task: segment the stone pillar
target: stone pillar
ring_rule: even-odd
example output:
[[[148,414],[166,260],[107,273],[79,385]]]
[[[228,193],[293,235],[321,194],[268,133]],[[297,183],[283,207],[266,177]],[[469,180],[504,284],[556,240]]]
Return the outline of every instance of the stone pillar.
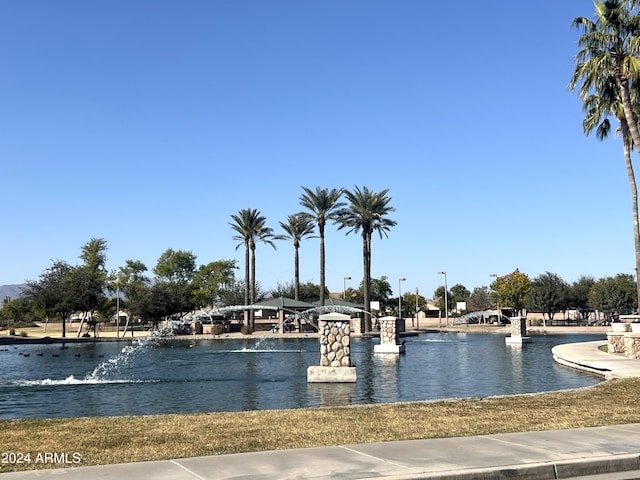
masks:
[[[278,312],[278,322],[279,320],[278,329],[278,333],[280,334],[284,334],[285,332],[285,327],[284,323],[285,317],[285,313],[284,309],[279,309]]]
[[[619,353],[625,353],[625,337],[623,332],[615,332],[612,330],[607,330],[607,347],[608,353],[612,354]]]
[[[319,316],[320,366],[308,366],[307,377],[309,383],[348,383],[356,382],[356,369],[351,363],[350,338],[351,331],[350,316],[338,313],[331,313]]]
[[[353,318],[350,320],[351,330],[351,335],[354,336],[361,336],[364,332],[364,319],[359,317],[355,317],[357,318]]]
[[[388,316],[390,317],[382,317],[379,319],[380,325],[380,345],[374,345],[374,353],[386,353],[397,354],[405,352],[405,348],[404,344],[401,344],[399,335],[402,328],[403,320],[398,318]]]
[[[629,332],[624,334],[624,354],[626,358],[640,359],[640,333],[633,332]]]
[[[514,344],[531,343],[531,338],[526,336],[526,317],[511,317],[510,319],[511,323],[510,328],[511,336],[504,339],[507,344]]]

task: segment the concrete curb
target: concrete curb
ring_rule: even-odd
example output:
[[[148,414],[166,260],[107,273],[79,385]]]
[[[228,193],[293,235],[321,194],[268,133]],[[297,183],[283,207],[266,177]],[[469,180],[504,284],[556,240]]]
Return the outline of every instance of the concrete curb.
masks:
[[[625,454],[617,456],[610,456],[602,458],[539,463],[540,464],[517,465],[459,470],[450,472],[431,474],[427,472],[416,474],[392,476],[384,476],[385,480],[501,480],[508,479],[531,480],[554,480],[569,479],[578,477],[636,471],[640,470],[640,454]],[[363,480],[375,480],[381,477],[369,477]]]

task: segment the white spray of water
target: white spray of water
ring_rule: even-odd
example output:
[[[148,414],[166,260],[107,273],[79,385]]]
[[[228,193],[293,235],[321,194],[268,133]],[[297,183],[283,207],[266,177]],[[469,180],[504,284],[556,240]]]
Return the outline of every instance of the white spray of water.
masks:
[[[171,320],[157,330],[152,331],[149,335],[143,338],[134,340],[132,345],[124,347],[120,353],[101,363],[90,373],[83,378],[85,383],[92,382],[115,381],[113,377],[119,373],[122,368],[130,364],[136,357],[147,349],[155,346],[160,341],[189,331],[189,323],[185,320]]]

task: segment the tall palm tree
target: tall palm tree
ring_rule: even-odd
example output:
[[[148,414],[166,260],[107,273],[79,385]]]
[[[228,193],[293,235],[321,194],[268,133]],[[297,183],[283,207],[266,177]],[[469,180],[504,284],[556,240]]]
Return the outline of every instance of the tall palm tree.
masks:
[[[639,49],[637,43],[637,37],[640,33],[640,20],[627,9],[626,3],[618,0],[608,0],[604,2],[596,2],[596,22],[582,17],[575,18],[572,25],[585,31],[578,41],[582,48],[576,57],[576,67],[570,83],[573,92],[580,85],[578,92],[583,101],[583,110],[587,113],[583,123],[583,130],[587,136],[595,130],[597,138],[602,140],[609,135],[611,127],[608,117],[613,116],[619,121],[626,167],[632,195],[632,212],[633,218],[636,272],[637,300],[640,301],[640,284],[637,277],[640,272],[640,229],[637,186],[631,158],[631,151],[635,145],[640,145],[640,136],[637,122],[639,106],[638,97],[638,84],[640,69]],[[639,2],[630,2],[632,7]]]
[[[242,209],[236,214],[231,215],[233,222],[228,223],[237,234],[232,237],[241,242],[235,247],[245,246],[245,305],[247,305],[255,303],[256,289],[255,269],[256,263],[255,259],[256,241],[261,241],[271,246],[276,250],[276,246],[272,239],[274,239],[273,230],[266,225],[266,219],[257,209]],[[255,326],[253,309],[245,312],[245,322],[248,326],[250,331],[253,331]]]
[[[610,74],[614,77],[619,89],[619,96],[634,144],[640,145],[640,132],[632,103],[630,90],[634,82],[640,80],[640,43],[638,39],[640,32],[640,16],[632,12],[638,1],[629,2],[621,0],[606,0],[601,2],[596,1],[595,21],[582,17],[575,18],[571,25],[584,31],[577,43],[581,48],[576,57],[576,67],[572,80],[573,86],[582,83],[579,93],[582,98],[586,98],[595,88],[596,92],[602,83],[607,81]]]
[[[638,190],[631,155],[634,145],[626,118],[622,110],[622,104],[618,96],[615,80],[611,76],[609,81],[604,83],[599,94],[592,94],[584,100],[584,108],[587,114],[583,123],[583,130],[587,136],[595,129],[597,138],[603,140],[608,137],[611,127],[608,116],[614,116],[619,122],[619,132],[622,139],[623,151],[628,178],[631,190],[634,241],[635,251],[636,270],[640,273],[640,221],[638,205]],[[640,114],[640,93],[638,89],[638,84],[634,84],[630,94],[636,115]],[[640,299],[640,283],[636,280],[636,291],[637,299]]]
[[[349,207],[340,211],[338,229],[349,228],[346,234],[355,233],[361,233],[363,244],[363,278],[364,310],[370,314],[371,292],[371,254],[372,236],[374,232],[378,232],[379,236],[388,236],[387,232],[398,223],[386,217],[389,213],[395,211],[395,208],[390,206],[391,197],[387,196],[389,190],[385,189],[379,192],[374,192],[365,187],[361,189],[356,186],[353,191],[344,191],[345,196],[349,202]],[[366,315],[365,320],[365,331],[371,331],[371,315]]]
[[[315,191],[306,187],[302,187],[304,191],[300,198],[300,204],[309,211],[303,213],[306,217],[315,222],[318,226],[318,232],[320,240],[320,286],[319,302],[321,306],[324,305],[326,284],[325,271],[325,230],[326,222],[330,220],[336,221],[338,218],[338,213],[345,204],[339,200],[345,190],[341,189],[332,189],[316,187]]]
[[[286,234],[278,239],[287,239],[293,241],[294,251],[294,292],[295,300],[299,300],[300,292],[299,263],[299,249],[301,240],[311,237],[314,232],[315,227],[313,222],[305,215],[301,213],[297,213],[289,216],[288,217],[287,223],[279,222]]]

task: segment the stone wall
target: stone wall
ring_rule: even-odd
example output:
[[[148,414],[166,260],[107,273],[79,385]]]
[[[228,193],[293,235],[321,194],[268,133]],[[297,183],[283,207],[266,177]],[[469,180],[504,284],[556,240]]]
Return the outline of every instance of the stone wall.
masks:
[[[629,358],[640,359],[640,333],[626,333],[624,336],[624,355]]]
[[[320,346],[320,366],[327,367],[351,367],[350,342],[350,337],[351,329],[349,321],[329,321],[319,320]]]
[[[634,332],[615,332],[610,329],[607,333],[607,339],[608,353],[617,354],[624,354],[624,356],[629,358],[640,359],[640,333]]]
[[[607,337],[608,353],[624,353],[624,333],[612,332],[607,332]]]

